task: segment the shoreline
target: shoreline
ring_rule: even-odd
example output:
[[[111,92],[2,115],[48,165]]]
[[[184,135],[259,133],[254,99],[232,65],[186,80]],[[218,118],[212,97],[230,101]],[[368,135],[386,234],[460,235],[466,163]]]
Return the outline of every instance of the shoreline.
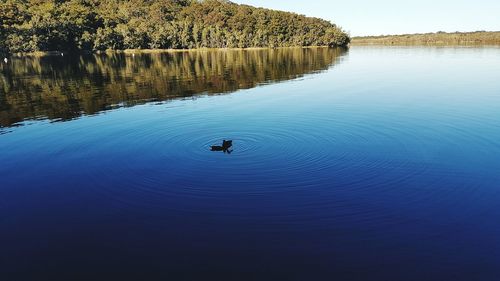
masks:
[[[444,32],[430,33],[406,34],[394,35],[368,36],[359,36],[351,38],[351,45],[366,45],[405,46],[405,45],[414,46],[500,46],[500,31],[477,31],[475,32],[460,32],[448,33]]]
[[[65,54],[73,55],[77,54],[79,55],[83,54],[90,55],[98,54],[96,55],[111,54],[144,54],[167,53],[199,52],[218,51],[245,51],[268,50],[291,49],[307,49],[330,48],[347,48],[350,46],[337,46],[333,47],[329,46],[293,46],[289,47],[261,47],[239,48],[204,48],[182,49],[133,49],[115,50],[93,51],[53,51],[21,52],[1,55],[8,58],[13,57],[33,57],[54,56],[67,55]]]

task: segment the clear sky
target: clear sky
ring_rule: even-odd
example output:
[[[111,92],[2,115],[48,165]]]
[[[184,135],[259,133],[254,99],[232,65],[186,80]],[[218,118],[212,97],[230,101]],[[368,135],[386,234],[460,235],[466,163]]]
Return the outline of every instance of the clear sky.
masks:
[[[394,0],[300,0],[234,0],[233,2],[255,6],[295,12],[301,14],[327,19],[342,27],[354,36],[411,33],[445,31],[449,32],[460,31],[475,31],[479,30],[500,31],[500,0],[422,0],[416,1]]]

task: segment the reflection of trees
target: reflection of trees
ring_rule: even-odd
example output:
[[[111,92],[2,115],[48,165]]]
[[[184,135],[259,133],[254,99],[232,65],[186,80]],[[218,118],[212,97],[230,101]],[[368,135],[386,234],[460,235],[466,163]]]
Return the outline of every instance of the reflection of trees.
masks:
[[[188,97],[203,94],[227,93],[240,89],[250,88],[262,83],[280,81],[295,78],[305,74],[326,69],[343,53],[342,49],[320,48],[303,49],[299,48],[292,49],[196,51],[184,52],[139,54],[134,56],[127,54],[86,55],[74,57],[49,56],[37,57],[13,58],[9,64],[0,66],[0,126],[10,126],[25,119],[40,118],[48,118],[52,120],[68,120],[84,114],[93,114],[120,105],[129,106],[154,100],[164,101],[181,97]]]

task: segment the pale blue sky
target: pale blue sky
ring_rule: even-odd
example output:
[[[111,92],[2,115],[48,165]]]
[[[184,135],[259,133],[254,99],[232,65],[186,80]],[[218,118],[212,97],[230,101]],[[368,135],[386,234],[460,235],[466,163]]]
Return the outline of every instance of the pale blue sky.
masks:
[[[474,31],[479,30],[500,31],[500,0],[421,0],[417,1],[385,0],[370,1],[366,0],[312,0],[304,1],[282,0],[234,0],[233,2],[255,6],[290,11],[311,16],[327,19],[339,25],[354,36],[366,35],[394,34],[445,31],[451,32],[458,31]]]

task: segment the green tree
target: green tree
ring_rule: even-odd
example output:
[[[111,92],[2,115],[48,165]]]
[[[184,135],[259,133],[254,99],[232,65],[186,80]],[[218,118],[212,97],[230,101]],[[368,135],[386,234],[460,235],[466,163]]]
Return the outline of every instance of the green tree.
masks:
[[[173,48],[185,49],[205,47],[210,48],[226,48],[309,46],[317,45],[330,46],[344,46],[349,43],[350,37],[337,26],[327,21],[295,14],[236,4],[223,0],[38,0],[0,0],[0,53],[63,50],[97,50],[116,49]]]

